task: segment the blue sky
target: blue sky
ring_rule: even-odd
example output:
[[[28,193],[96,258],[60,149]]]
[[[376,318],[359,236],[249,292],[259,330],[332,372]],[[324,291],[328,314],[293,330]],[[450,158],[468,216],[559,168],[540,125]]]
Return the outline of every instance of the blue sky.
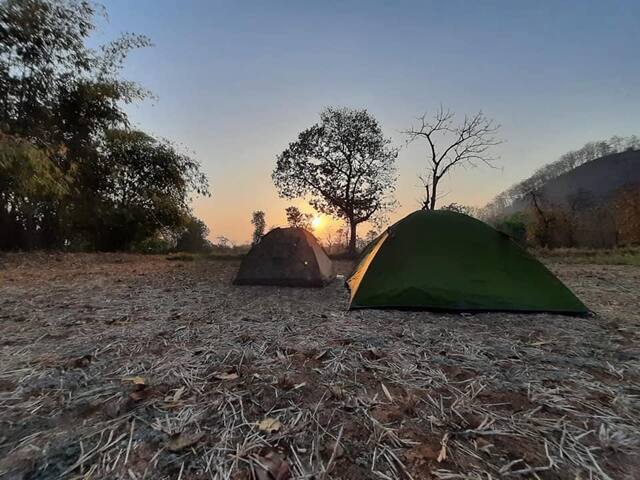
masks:
[[[123,75],[151,89],[158,98],[128,108],[134,124],[149,132],[181,143],[199,159],[210,178],[213,197],[195,201],[195,212],[208,223],[214,237],[223,234],[238,242],[249,239],[251,211],[265,209],[269,226],[284,223],[284,208],[293,202],[279,200],[269,177],[277,156],[300,131],[316,122],[324,105],[365,107],[379,119],[386,134],[398,145],[404,144],[400,131],[410,125],[417,115],[444,105],[461,115],[481,110],[502,125],[501,136],[505,143],[497,148],[499,171],[482,168],[456,171],[443,185],[444,203],[457,202],[479,206],[538,167],[591,140],[640,133],[640,1],[472,2],[378,1],[207,1],[115,0],[104,2],[109,18],[99,24],[95,40],[101,43],[127,31],[148,35],[156,46],[132,53]],[[391,215],[392,221],[415,209],[421,193],[417,176],[425,166],[421,145],[413,145],[400,151],[398,195],[401,207]]]

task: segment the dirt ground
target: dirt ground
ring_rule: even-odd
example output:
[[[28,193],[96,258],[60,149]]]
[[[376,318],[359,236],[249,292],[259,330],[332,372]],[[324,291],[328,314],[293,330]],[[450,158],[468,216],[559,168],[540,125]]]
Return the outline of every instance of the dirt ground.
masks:
[[[0,479],[76,478],[285,480],[290,478],[323,479],[490,479],[495,478],[640,479],[640,267],[554,264],[550,266],[596,314],[585,318],[540,314],[455,314],[385,311],[346,311],[348,295],[340,279],[322,290],[231,286],[237,261],[169,261],[161,256],[16,254],[0,257]]]

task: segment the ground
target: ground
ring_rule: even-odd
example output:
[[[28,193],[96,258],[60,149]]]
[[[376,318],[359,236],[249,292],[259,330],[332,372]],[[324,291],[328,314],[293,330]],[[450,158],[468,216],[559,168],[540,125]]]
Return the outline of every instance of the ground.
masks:
[[[494,478],[625,479],[640,478],[640,342],[640,267],[553,263],[549,265],[596,314],[586,317],[535,314],[456,314],[386,311],[347,311],[348,295],[340,278],[325,289],[303,289],[231,286],[238,261],[167,259],[161,256],[111,255],[17,254],[0,257],[0,477],[10,479],[96,478],[247,479],[489,479]],[[344,274],[350,265],[338,265]]]

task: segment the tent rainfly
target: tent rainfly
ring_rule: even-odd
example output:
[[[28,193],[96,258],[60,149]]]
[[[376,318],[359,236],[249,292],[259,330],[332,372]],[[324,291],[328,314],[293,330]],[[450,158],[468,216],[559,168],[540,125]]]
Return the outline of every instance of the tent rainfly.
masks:
[[[266,234],[258,243],[254,245],[242,261],[239,270],[233,283],[237,285],[270,285],[300,287],[321,287],[332,281],[336,277],[332,262],[312,234],[301,228],[275,228]]]
[[[507,235],[478,220],[463,214],[447,211],[416,211],[393,225],[365,249],[356,268],[347,283],[351,291],[350,308],[395,308],[461,311],[497,311],[552,312],[574,314],[588,313],[587,307],[552,273],[541,263],[519,246]]]

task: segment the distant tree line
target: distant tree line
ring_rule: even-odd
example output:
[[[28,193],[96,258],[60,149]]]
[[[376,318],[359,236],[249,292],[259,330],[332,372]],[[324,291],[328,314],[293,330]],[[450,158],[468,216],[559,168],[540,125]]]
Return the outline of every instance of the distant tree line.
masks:
[[[123,106],[150,96],[144,88],[119,76],[123,63],[131,50],[151,45],[145,36],[127,34],[97,49],[89,48],[86,43],[95,26],[96,9],[92,3],[78,0],[6,0],[0,3],[0,249],[28,249],[43,248],[100,250],[153,249],[170,245],[196,249],[208,248],[205,225],[193,217],[189,206],[191,194],[208,194],[207,179],[194,159],[178,150],[172,143],[131,128]]]
[[[640,244],[640,184],[626,184],[603,200],[594,198],[592,192],[581,190],[571,193],[561,200],[548,198],[544,193],[543,187],[551,180],[579,166],[607,155],[629,151],[640,150],[640,138],[635,136],[625,137],[615,136],[608,140],[588,143],[580,149],[565,154],[557,161],[544,166],[529,178],[515,185],[499,195],[479,212],[480,216],[521,243],[542,248],[575,247],[610,247]]]
[[[640,184],[629,184],[620,188],[606,201],[595,201],[590,192],[582,191],[569,195],[564,202],[553,202],[535,192],[531,194],[531,205],[525,210],[503,218],[497,222],[497,226],[526,244],[543,248],[576,247],[608,248],[620,246],[640,245]]]

